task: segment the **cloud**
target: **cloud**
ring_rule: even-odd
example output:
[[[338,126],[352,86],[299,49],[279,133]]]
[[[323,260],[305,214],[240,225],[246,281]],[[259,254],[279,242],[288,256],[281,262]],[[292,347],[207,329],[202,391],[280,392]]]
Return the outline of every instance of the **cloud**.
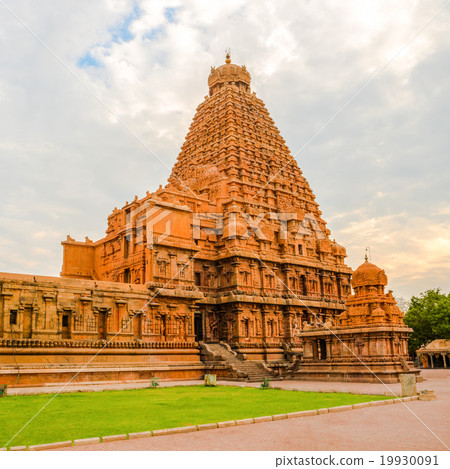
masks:
[[[399,296],[408,296],[412,288],[418,292],[437,287],[448,290],[450,273],[450,218],[437,216],[422,217],[412,215],[405,212],[393,215],[370,217],[367,212],[360,212],[356,218],[352,213],[340,219],[340,224],[335,231],[339,233],[339,239],[345,246],[353,246],[348,259],[350,265],[355,268],[363,262],[363,254],[369,246],[373,262],[385,269],[389,279],[390,286]]]
[[[5,2],[41,38],[82,81],[75,79],[6,9],[0,19],[0,119],[0,155],[3,180],[0,189],[0,270],[59,275],[62,252],[55,235],[97,239],[104,235],[107,216],[113,208],[164,184],[180,149],[196,108],[206,94],[209,66],[223,63],[225,48],[231,47],[233,63],[246,64],[252,76],[252,87],[267,106],[316,195],[335,238],[347,247],[350,265],[357,266],[365,246],[370,245],[379,265],[386,268],[393,285],[405,297],[435,286],[448,287],[447,239],[450,198],[448,149],[449,145],[450,58],[449,13],[444,11],[372,82],[341,112],[346,103],[400,50],[441,7],[433,2],[372,2],[367,0],[347,2],[245,1],[212,2],[204,0],[39,2]],[[305,144],[339,111],[338,116],[305,148]],[[101,100],[96,100],[83,83]]]

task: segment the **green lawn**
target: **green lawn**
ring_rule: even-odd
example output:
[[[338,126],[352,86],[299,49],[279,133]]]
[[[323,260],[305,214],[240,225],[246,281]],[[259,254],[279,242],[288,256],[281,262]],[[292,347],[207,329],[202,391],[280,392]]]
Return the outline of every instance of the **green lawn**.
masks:
[[[178,386],[180,387],[118,391],[87,392],[60,394],[11,442],[9,446],[37,444],[91,437],[143,431],[231,420],[365,402],[390,398],[381,396],[355,395],[340,393],[321,393],[233,387]],[[0,447],[4,446],[53,395],[38,395],[34,396],[7,396],[0,399]]]

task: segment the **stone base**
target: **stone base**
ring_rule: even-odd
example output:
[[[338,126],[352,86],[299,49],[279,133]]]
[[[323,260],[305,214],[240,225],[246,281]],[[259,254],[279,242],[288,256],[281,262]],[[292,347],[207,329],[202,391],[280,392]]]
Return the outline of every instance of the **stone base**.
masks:
[[[433,401],[437,399],[435,394],[433,390],[424,390],[419,393],[419,400],[424,401]]]
[[[162,344],[158,344],[157,348],[132,348],[128,349],[108,347],[100,352],[101,348],[89,347],[85,344],[79,347],[28,347],[22,348],[0,347],[0,384],[6,384],[11,387],[32,386],[67,383],[71,380],[71,384],[99,382],[121,382],[145,380],[150,380],[155,377],[168,380],[201,379],[205,373],[205,366],[200,360],[198,348],[191,345],[184,346],[171,343],[164,349]]]
[[[11,388],[29,386],[44,386],[52,384],[64,384],[70,382],[71,385],[78,384],[87,384],[103,382],[113,382],[115,383],[135,381],[149,381],[155,377],[165,380],[177,380],[202,379],[205,373],[205,369],[203,365],[194,366],[182,365],[178,366],[172,365],[165,367],[143,367],[139,368],[123,366],[118,366],[115,368],[102,368],[104,367],[93,368],[89,367],[83,370],[75,368],[65,367],[57,370],[49,368],[33,369],[21,369],[19,374],[16,370],[8,370],[0,369],[0,382],[7,384]]]
[[[360,363],[310,363],[300,364],[298,368],[293,375],[293,379],[316,381],[331,381],[352,382],[387,383],[395,383],[400,382],[400,375],[410,373],[419,376],[420,370],[416,369],[411,369],[408,373],[403,370],[400,363],[379,362],[377,363],[366,363],[367,367]]]

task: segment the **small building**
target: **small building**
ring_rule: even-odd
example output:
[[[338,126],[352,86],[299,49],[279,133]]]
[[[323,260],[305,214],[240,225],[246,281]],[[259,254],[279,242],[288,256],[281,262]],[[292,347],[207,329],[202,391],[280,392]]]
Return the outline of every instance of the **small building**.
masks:
[[[423,368],[445,368],[449,367],[450,359],[450,340],[444,339],[437,339],[424,346],[416,351],[417,357],[420,364]]]

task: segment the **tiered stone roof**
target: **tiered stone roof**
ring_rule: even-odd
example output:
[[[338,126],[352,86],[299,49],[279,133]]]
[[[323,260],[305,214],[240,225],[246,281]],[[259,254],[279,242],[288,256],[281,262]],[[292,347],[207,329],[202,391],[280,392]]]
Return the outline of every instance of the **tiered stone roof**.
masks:
[[[313,193],[263,102],[250,89],[250,75],[245,68],[229,63],[217,68],[213,68],[209,77],[210,95],[199,105],[169,180],[170,186],[181,190],[184,183],[197,194],[208,195],[209,200],[219,204],[222,199],[230,195],[272,211],[288,211],[313,213],[323,230],[326,229]]]

